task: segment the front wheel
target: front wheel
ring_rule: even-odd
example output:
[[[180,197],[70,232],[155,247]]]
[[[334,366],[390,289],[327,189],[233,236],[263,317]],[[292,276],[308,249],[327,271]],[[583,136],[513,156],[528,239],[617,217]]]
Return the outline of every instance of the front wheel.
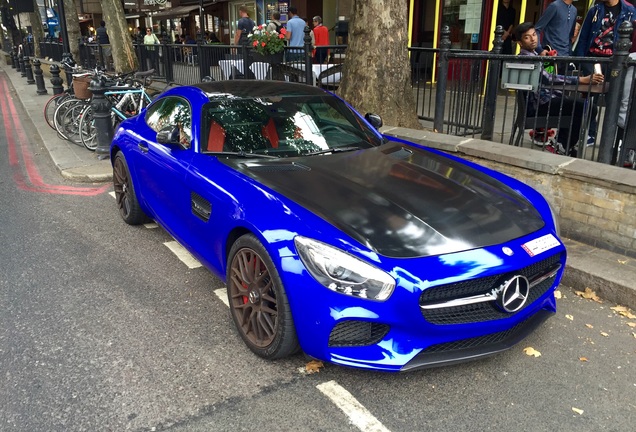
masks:
[[[127,224],[136,225],[146,222],[147,218],[140,206],[136,195],[128,166],[123,154],[119,151],[115,157],[113,165],[113,181],[116,200],[120,215]]]
[[[299,346],[288,300],[281,280],[276,268],[264,247],[254,235],[249,234],[241,237],[234,243],[230,251],[227,272],[227,289],[232,317],[242,339],[255,354],[270,360],[286,357],[298,351]]]

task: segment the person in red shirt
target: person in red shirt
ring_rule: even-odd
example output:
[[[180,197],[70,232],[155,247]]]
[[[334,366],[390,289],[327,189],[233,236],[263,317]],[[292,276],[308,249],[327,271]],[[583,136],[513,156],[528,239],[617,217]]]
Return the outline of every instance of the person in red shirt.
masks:
[[[314,50],[313,61],[316,64],[322,64],[327,62],[328,56],[328,48],[319,48],[317,47],[329,45],[329,40],[328,29],[322,23],[322,18],[319,16],[314,16],[313,20],[315,43],[316,49]]]

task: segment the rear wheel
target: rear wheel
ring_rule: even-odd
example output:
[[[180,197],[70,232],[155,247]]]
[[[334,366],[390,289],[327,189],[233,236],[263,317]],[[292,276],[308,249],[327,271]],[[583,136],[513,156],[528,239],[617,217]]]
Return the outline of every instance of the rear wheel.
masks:
[[[231,248],[227,273],[227,288],[232,317],[241,337],[249,348],[259,356],[271,360],[286,357],[298,351],[299,347],[288,301],[281,279],[275,266],[262,244],[254,235],[248,234],[238,239]]]
[[[127,224],[133,225],[137,225],[146,221],[147,217],[141,208],[137,199],[129,169],[126,161],[122,153],[118,152],[114,159],[113,168],[113,181],[116,200],[120,215]]]
[[[69,95],[66,93],[62,93],[53,96],[49,99],[45,105],[44,110],[44,116],[47,123],[52,129],[55,129],[54,119],[54,115],[57,108],[60,103],[69,98]]]

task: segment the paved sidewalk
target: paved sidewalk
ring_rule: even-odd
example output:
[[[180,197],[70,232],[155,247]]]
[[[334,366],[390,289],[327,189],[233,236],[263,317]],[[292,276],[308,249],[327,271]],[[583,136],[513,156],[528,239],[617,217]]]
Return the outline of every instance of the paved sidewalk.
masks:
[[[589,287],[601,297],[609,301],[628,306],[636,311],[636,260],[601,249],[596,248],[567,239],[563,239],[568,249],[567,267],[562,284],[581,291]],[[43,116],[43,109],[46,102],[52,95],[50,83],[45,81],[50,95],[40,96],[36,94],[36,86],[26,84],[26,80],[16,70],[0,64],[0,74],[3,70],[15,89],[18,97],[34,124],[55,165],[64,177],[81,182],[108,182],[112,180],[112,168],[109,160],[97,160],[95,153],[61,139],[46,123]]]

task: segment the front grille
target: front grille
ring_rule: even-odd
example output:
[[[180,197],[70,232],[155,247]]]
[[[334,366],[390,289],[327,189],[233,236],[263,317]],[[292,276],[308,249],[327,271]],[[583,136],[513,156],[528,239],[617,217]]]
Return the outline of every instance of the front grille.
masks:
[[[498,275],[481,278],[430,288],[424,291],[420,297],[420,305],[442,302],[472,296],[486,294],[499,286],[505,280],[515,274],[520,274],[531,280],[536,277],[544,274],[559,263],[561,259],[561,254],[557,254],[521,269],[504,275]],[[429,323],[446,325],[490,321],[509,317],[512,315],[501,310],[492,302],[479,303],[452,307],[421,310],[424,317]],[[523,310],[548,291],[554,282],[555,276],[545,280],[531,289]]]
[[[333,329],[330,335],[329,342],[329,346],[363,346],[376,344],[389,332],[389,325],[362,321],[349,320],[337,324]]]
[[[451,342],[434,345],[428,347],[422,352],[429,353],[435,353],[455,351],[469,349],[477,347],[493,345],[497,344],[510,338],[516,334],[527,322],[524,321],[509,329],[499,332],[485,335],[473,338],[459,340]]]

